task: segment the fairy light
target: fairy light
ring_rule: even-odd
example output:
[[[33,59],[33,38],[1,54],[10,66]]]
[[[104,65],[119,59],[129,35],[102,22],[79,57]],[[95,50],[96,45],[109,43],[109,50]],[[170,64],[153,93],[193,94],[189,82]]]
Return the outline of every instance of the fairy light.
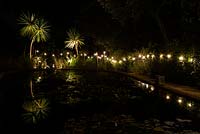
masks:
[[[163,54],[160,54],[160,59],[163,59]]]
[[[181,56],[178,58],[181,63],[184,59],[184,58],[185,57]]]
[[[188,102],[187,105],[188,107],[192,107],[192,103],[190,102]]]
[[[167,54],[167,58],[170,59],[171,58],[171,54]]]
[[[166,99],[169,100],[170,98],[170,96],[168,95],[166,95]]]
[[[180,98],[178,100],[179,105],[180,104],[184,101]]]

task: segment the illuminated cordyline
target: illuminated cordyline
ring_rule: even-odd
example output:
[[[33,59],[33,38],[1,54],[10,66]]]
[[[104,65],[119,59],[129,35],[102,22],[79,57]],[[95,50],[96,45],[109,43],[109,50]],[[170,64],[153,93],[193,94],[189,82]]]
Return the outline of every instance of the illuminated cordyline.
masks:
[[[171,54],[167,54],[167,58],[170,59],[172,57]]]

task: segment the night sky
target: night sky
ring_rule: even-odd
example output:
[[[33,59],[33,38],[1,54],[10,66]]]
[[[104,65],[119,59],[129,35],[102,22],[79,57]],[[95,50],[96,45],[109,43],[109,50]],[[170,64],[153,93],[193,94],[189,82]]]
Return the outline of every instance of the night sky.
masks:
[[[56,1],[48,0],[50,1],[39,0],[27,1],[25,2],[21,0],[16,1],[6,0],[1,0],[0,5],[1,13],[0,11],[1,31],[3,34],[1,41],[0,52],[1,55],[10,54],[15,55],[19,55],[23,52],[25,45],[29,45],[30,41],[26,38],[20,36],[19,31],[20,27],[17,23],[17,20],[22,12],[29,12],[37,14],[45,19],[51,25],[50,37],[45,45],[56,49],[64,49],[64,41],[67,35],[66,31],[73,27],[77,28],[85,38],[85,47],[90,47],[86,49],[96,48],[95,44],[98,40],[107,41],[113,45],[112,48],[119,49],[135,50],[142,47],[148,47],[149,42],[157,43],[162,49],[163,43],[163,38],[162,31],[159,27],[158,20],[157,22],[154,15],[153,17],[149,11],[154,11],[154,8],[158,6],[161,2],[158,0],[151,0],[151,4],[149,7],[148,0],[142,0],[146,2],[144,7],[138,0],[138,8],[133,4],[130,10],[136,7],[136,15],[140,16],[139,20],[134,20],[134,17],[130,18],[130,13],[118,12],[118,10],[113,14],[110,13],[97,2],[97,0],[74,0]],[[200,12],[196,12],[198,7],[192,7],[196,5],[186,1],[182,7],[180,1],[171,1],[167,1],[163,8],[162,7],[159,13],[159,19],[163,22],[161,22],[169,39],[169,41],[178,40],[182,46],[189,46],[192,44],[198,46],[199,38],[199,31],[200,27],[199,22],[199,16]],[[125,25],[121,24],[120,21],[125,18],[128,19],[124,21]],[[121,16],[118,20],[113,17],[116,15]],[[123,2],[123,0],[117,0],[117,2]],[[193,19],[191,23],[187,21]],[[197,3],[199,1],[192,0]],[[115,4],[116,1],[112,0]],[[140,13],[144,13],[141,16]],[[156,4],[157,1],[159,4]]]
[[[17,23],[17,20],[21,13],[29,11],[30,12],[35,13],[47,20],[51,27],[50,36],[48,43],[53,44],[56,48],[60,49],[64,48],[64,41],[66,37],[66,32],[69,28],[74,27],[78,29],[83,29],[83,33],[87,33],[87,30],[90,31],[90,24],[94,24],[97,17],[102,18],[100,19],[105,19],[106,14],[104,11],[96,1],[97,0],[76,0],[58,1],[60,2],[52,1],[35,0],[33,1],[18,1],[4,0],[0,2],[1,13],[0,11],[2,27],[3,35],[1,46],[1,54],[19,54],[23,49],[25,43],[27,43],[27,39],[19,35],[19,31],[20,27]],[[80,24],[87,24],[87,27],[83,26]]]

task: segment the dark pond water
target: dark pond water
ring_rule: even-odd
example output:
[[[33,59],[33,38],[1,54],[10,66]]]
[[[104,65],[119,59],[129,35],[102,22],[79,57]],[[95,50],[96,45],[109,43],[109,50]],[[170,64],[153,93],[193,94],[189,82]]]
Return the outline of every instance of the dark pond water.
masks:
[[[200,103],[184,96],[180,96],[133,79],[126,76],[105,72],[68,71],[54,71],[50,72],[46,71],[37,71],[30,73],[16,73],[6,75],[1,81],[1,104],[2,108],[1,109],[1,118],[2,134],[16,133],[37,134],[43,133],[66,134],[142,134],[200,134]]]

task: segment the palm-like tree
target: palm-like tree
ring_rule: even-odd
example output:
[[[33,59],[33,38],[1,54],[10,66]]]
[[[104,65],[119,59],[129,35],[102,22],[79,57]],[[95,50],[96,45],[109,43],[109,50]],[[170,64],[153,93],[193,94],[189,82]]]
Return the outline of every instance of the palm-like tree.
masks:
[[[33,44],[35,41],[40,42],[40,41],[45,42],[47,40],[48,36],[49,27],[50,27],[47,22],[43,19],[41,18],[37,18],[35,14],[26,13],[28,14],[23,13],[22,14],[19,18],[19,24],[23,25],[22,30],[21,28],[20,32],[22,36],[27,36],[31,39],[30,50],[30,61],[32,58],[32,48]]]
[[[83,43],[84,40],[81,36],[76,30],[72,28],[72,29],[69,30],[69,32],[67,32],[68,38],[67,36],[66,41],[63,42],[66,44],[65,49],[66,47],[71,49],[75,48],[75,50],[78,57],[78,47],[81,47],[81,45],[84,45],[84,41]]]

